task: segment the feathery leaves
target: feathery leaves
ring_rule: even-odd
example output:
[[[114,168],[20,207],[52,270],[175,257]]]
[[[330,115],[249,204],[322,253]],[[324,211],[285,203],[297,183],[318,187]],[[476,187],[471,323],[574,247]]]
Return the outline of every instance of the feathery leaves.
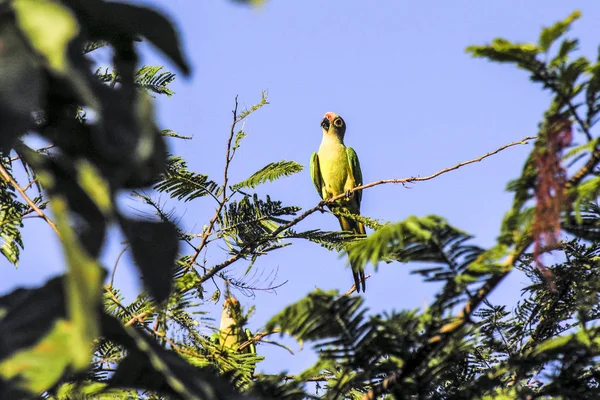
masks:
[[[219,189],[219,185],[213,181],[208,179],[208,175],[199,174],[188,170],[186,162],[180,157],[173,157],[168,160],[165,173],[161,181],[155,184],[154,189],[160,192],[165,192],[169,194],[171,198],[177,198],[178,200],[189,201],[209,195],[215,198],[216,193]]]
[[[243,188],[253,188],[268,181],[273,181],[283,177],[291,176],[293,174],[299,172],[303,169],[303,166],[293,161],[284,161],[274,162],[267,165],[255,173],[247,179],[234,185],[233,188],[235,190]]]

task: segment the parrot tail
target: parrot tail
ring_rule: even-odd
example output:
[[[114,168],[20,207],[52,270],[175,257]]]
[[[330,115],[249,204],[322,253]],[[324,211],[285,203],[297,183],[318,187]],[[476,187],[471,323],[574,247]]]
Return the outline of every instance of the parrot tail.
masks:
[[[342,230],[366,235],[366,231],[364,226],[361,222],[350,219],[342,216],[338,216],[338,217]],[[362,285],[362,290],[363,294],[366,290],[365,275],[363,268],[359,268],[354,265],[351,265],[355,286],[358,293],[362,292],[361,291],[361,287]]]

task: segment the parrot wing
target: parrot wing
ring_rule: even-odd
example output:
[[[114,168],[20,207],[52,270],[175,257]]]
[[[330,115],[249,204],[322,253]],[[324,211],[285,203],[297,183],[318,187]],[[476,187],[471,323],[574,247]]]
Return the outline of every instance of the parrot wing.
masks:
[[[350,172],[354,181],[355,187],[363,184],[363,180],[362,173],[358,157],[356,153],[352,147],[347,147],[346,150],[348,160],[350,168]],[[360,209],[360,205],[362,198],[362,192],[361,190],[354,193],[357,203],[359,209]]]
[[[253,339],[253,335],[254,336],[250,330],[251,329],[246,328],[244,331],[245,333],[245,337],[246,341],[249,341]],[[256,344],[253,342],[248,346],[249,350],[248,352],[251,354],[256,354]]]
[[[311,176],[314,186],[319,194],[320,197],[323,198],[323,182],[321,174],[318,156],[316,152],[313,152],[311,157],[310,164],[310,172]]]

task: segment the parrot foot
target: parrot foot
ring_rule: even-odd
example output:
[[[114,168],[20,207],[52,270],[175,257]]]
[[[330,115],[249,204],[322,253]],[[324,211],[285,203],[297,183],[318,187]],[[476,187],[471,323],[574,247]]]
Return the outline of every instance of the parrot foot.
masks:
[[[354,196],[354,192],[350,192],[350,190],[347,190],[345,193],[345,195],[346,199],[350,199]]]

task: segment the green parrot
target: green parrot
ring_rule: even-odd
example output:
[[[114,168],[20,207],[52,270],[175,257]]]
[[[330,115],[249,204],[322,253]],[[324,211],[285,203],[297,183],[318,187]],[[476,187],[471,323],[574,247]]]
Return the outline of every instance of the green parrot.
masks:
[[[249,330],[243,328],[244,319],[242,313],[241,306],[238,300],[231,296],[224,301],[220,324],[219,333],[219,341],[220,345],[236,351],[241,344],[252,338]]]
[[[224,302],[221,317],[219,332],[213,335],[211,340],[223,348],[227,348],[231,351],[237,352],[240,345],[252,339],[254,335],[248,328],[242,328],[247,319],[243,317],[241,305],[238,300],[234,297],[230,295]],[[240,351],[243,353],[256,355],[256,344],[252,343]],[[252,375],[255,370],[255,365],[251,370]]]
[[[355,187],[363,184],[361,168],[356,152],[350,147],[344,146],[344,137],[346,129],[345,121],[338,115],[332,112],[326,112],[321,123],[323,134],[322,141],[318,151],[312,154],[310,165],[311,178],[318,193],[324,200],[347,192]],[[362,191],[357,191],[338,202],[329,206],[330,209],[340,208],[352,214],[360,215],[360,205],[362,197]],[[366,234],[364,225],[360,222],[342,216],[338,216],[342,230],[364,235]],[[352,272],[357,292],[366,290],[364,270],[352,265]]]

